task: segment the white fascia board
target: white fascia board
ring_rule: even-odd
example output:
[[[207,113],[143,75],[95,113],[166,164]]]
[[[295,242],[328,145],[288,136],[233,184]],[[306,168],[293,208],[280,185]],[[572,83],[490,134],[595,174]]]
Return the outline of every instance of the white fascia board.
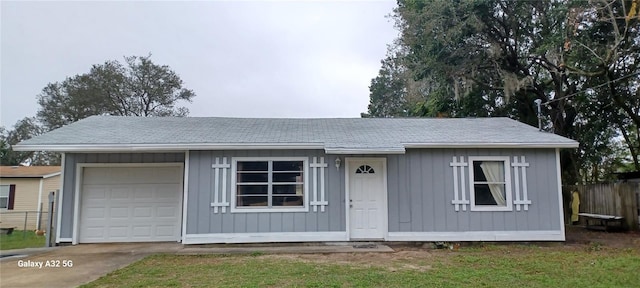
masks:
[[[319,143],[229,143],[181,144],[179,143],[173,144],[66,144],[44,145],[17,145],[13,146],[14,151],[41,151],[64,152],[183,152],[189,150],[258,150],[262,149],[283,150],[301,150],[324,149],[327,154],[405,154],[405,149],[424,148],[578,148],[579,142],[567,142],[565,143],[403,143],[404,148],[325,148],[325,144]]]
[[[344,155],[357,154],[405,154],[405,148],[375,148],[369,149],[363,148],[365,149],[351,148],[325,148],[325,153],[328,154]]]
[[[285,150],[301,150],[324,149],[324,144],[318,143],[223,143],[185,144],[177,143],[172,144],[70,144],[48,145],[19,145],[13,146],[14,151],[43,151],[66,152],[161,152],[183,152],[189,150],[255,150],[262,149]]]
[[[577,148],[580,144],[577,142],[567,142],[563,143],[403,143],[403,146],[408,149],[423,148]]]
[[[60,175],[61,175],[61,172],[57,172],[53,173],[42,176],[43,179],[45,179]]]

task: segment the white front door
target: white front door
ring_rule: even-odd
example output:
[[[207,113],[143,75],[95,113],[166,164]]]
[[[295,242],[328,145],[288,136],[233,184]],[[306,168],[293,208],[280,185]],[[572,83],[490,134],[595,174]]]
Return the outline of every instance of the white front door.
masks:
[[[386,171],[385,158],[351,158],[347,160],[347,165],[349,180],[349,216],[350,238],[355,240],[364,239],[384,239],[386,227],[386,218],[387,212],[385,200],[386,186]]]

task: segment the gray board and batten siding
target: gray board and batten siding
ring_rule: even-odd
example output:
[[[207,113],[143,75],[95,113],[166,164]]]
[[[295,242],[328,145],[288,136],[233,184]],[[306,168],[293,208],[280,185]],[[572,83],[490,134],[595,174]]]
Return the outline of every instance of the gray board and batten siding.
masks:
[[[315,232],[346,231],[344,186],[344,171],[342,167],[339,172],[334,165],[335,155],[328,156],[321,150],[225,150],[221,151],[189,151],[189,171],[187,215],[187,234],[234,233],[292,232]],[[214,176],[211,168],[215,158],[221,158],[226,156],[229,162],[235,157],[301,157],[316,158],[324,157],[329,164],[325,171],[325,188],[328,204],[325,211],[314,211],[310,207],[308,212],[238,212],[232,213],[228,210],[224,213],[214,213],[210,203],[214,202],[213,195]],[[226,185],[226,199],[231,199],[231,185]],[[226,182],[231,184],[231,173],[227,173]],[[308,187],[312,183],[305,183]]]
[[[560,215],[558,196],[558,176],[554,149],[408,149],[405,155],[387,155],[388,179],[389,232],[453,232],[476,231],[522,231],[561,230]],[[450,165],[454,156],[458,157],[463,156],[467,162],[470,156],[507,156],[511,158],[524,156],[529,165],[527,169],[527,178],[528,198],[532,201],[527,210],[517,211],[514,204],[512,211],[471,211],[469,206],[464,210],[455,211],[452,200],[454,200],[453,169]],[[466,173],[462,183],[466,183],[466,199],[469,199],[469,174]],[[511,170],[511,186],[515,186],[515,176]]]
[[[344,162],[339,170],[332,166],[336,155],[327,155],[321,150],[201,151],[191,151],[189,165],[189,186],[187,222],[187,234],[228,233],[297,232],[346,231],[344,157],[383,157],[387,159],[389,232],[451,232],[474,231],[521,231],[560,230],[558,192],[555,149],[408,149],[406,154],[384,155],[340,155]],[[326,212],[310,212],[213,213],[211,208],[213,179],[211,166],[216,158],[228,157],[229,161],[235,157],[324,157],[329,166],[325,180],[328,204]],[[496,212],[463,210],[455,211],[453,203],[453,170],[449,164],[454,156],[458,157],[481,156],[495,156],[524,157],[529,164],[527,175],[528,198],[532,204],[525,210],[516,211],[515,204],[512,211]],[[226,186],[226,199],[231,199],[231,186]],[[511,187],[515,186],[517,181],[512,172]],[[468,172],[462,183],[469,185]],[[232,176],[230,172],[225,180],[229,183]],[[467,187],[466,194],[471,193]]]
[[[185,163],[185,153],[64,153],[63,190],[62,205],[60,223],[59,238],[71,239],[73,235],[74,208],[76,183],[77,183],[76,174],[77,164],[88,163],[116,163],[120,164],[129,163]]]
[[[328,155],[322,150],[244,150],[190,151],[188,165],[188,190],[186,234],[252,233],[289,232],[333,232],[346,231],[345,186],[345,157],[382,157],[387,159],[388,221],[389,232],[436,232],[561,230],[556,164],[555,149],[407,149],[406,154],[376,155],[339,155],[343,162],[339,170],[333,165],[337,155]],[[214,213],[212,208],[214,178],[212,168],[215,158],[227,157],[230,163],[234,157],[324,157],[327,164],[325,186],[328,204],[325,211],[291,212],[238,212]],[[524,156],[529,164],[527,175],[528,198],[532,201],[527,211],[514,209],[506,212],[471,211],[467,205],[467,210],[454,211],[453,168],[449,165],[454,157],[464,156],[466,162],[470,156]],[[74,195],[76,179],[76,168],[78,163],[185,163],[185,153],[66,153],[65,158],[63,206],[61,217],[60,238],[72,238]],[[468,200],[470,191],[468,172],[460,183],[465,183]],[[226,185],[226,199],[231,199],[231,185]],[[512,170],[511,185],[515,185],[515,178]],[[231,183],[231,173],[227,173],[227,183]]]

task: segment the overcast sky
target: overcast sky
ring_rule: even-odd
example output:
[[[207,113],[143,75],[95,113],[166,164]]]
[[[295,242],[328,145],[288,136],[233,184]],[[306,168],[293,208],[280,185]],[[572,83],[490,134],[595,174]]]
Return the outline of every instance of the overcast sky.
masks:
[[[185,105],[191,110],[190,116],[273,117],[356,117],[367,110],[370,80],[376,76],[387,47],[397,35],[392,19],[386,17],[396,5],[394,1],[352,1],[330,2],[257,1],[235,2],[217,1],[197,2],[14,2],[1,1],[1,35],[0,124],[8,128],[24,117],[35,115],[38,108],[36,97],[47,83],[62,81],[67,77],[88,72],[92,64],[103,63],[108,60],[123,60],[123,56],[152,54],[152,61],[157,64],[168,65],[179,74],[187,87],[196,93],[193,103]]]

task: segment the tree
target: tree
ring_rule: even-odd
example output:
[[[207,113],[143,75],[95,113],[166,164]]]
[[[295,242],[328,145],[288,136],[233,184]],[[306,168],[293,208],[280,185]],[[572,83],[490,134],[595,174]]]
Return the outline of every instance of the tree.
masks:
[[[61,82],[49,83],[38,96],[38,102],[40,106],[37,116],[48,131],[93,115],[145,116],[188,116],[188,108],[178,106],[180,101],[191,102],[195,95],[193,91],[183,87],[183,81],[168,65],[158,65],[151,62],[150,55],[145,57],[133,56],[124,58],[124,64],[118,61],[108,61],[103,64],[93,65],[88,73],[70,77]]]
[[[638,127],[640,127],[640,62],[640,17],[637,12],[640,4],[639,0],[626,1],[618,0],[595,0],[586,5],[576,5],[570,6],[567,18],[569,30],[564,47],[567,54],[567,69],[571,73],[585,78],[586,87],[585,93],[592,97],[590,103],[597,103],[599,114],[591,120],[595,122],[604,121],[617,132],[613,137],[621,136],[624,140],[634,166],[636,170],[640,171],[640,164],[639,157],[640,151]]]
[[[379,75],[373,79],[369,87],[370,93],[370,103],[368,107],[368,112],[365,117],[388,117],[401,116],[407,114],[407,105],[408,84],[409,80],[406,76],[406,70],[397,56],[401,52],[390,49],[387,57],[381,61],[382,66],[379,71]]]
[[[9,160],[11,156],[10,155],[12,152],[10,144],[6,141],[7,136],[7,132],[5,128],[1,126],[0,127],[0,165],[8,165],[10,166],[15,165]]]
[[[427,87],[416,97],[407,98],[415,116],[448,115],[452,117],[479,116],[507,116],[532,125],[537,125],[536,108],[532,100],[539,99],[543,101],[544,128],[562,136],[580,140],[581,146],[577,151],[563,151],[561,156],[565,179],[569,184],[594,177],[580,177],[579,169],[614,152],[603,148],[615,142],[616,136],[623,135],[635,162],[640,148],[636,144],[638,110],[638,57],[640,18],[635,17],[631,2],[638,4],[638,0],[558,1],[554,0],[536,1],[492,0],[430,1],[408,0],[399,2],[394,14],[401,35],[397,41],[404,53],[397,59],[411,79]]]
[[[26,117],[18,121],[17,121],[12,130],[7,131],[4,127],[0,127],[0,164],[6,166],[14,166],[26,164],[31,165],[59,165],[60,161],[60,157],[58,154],[47,152],[20,152],[14,151],[11,147],[19,142],[36,136],[41,134],[45,131],[38,123],[35,117]]]

